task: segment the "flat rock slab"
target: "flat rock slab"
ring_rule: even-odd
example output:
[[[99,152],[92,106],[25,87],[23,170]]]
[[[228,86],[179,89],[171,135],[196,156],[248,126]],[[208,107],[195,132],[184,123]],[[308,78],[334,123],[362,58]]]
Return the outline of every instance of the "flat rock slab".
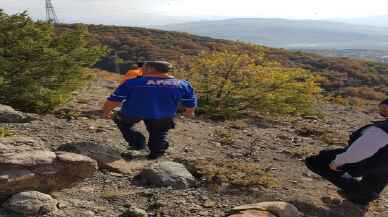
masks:
[[[111,171],[123,174],[131,174],[133,173],[135,169],[133,165],[129,162],[125,160],[121,159],[123,160],[119,160],[112,162],[106,164],[106,168]]]
[[[240,213],[247,211],[264,211],[269,212],[274,215],[278,217],[302,217],[303,215],[295,206],[289,203],[285,202],[261,202],[263,203],[252,204],[240,206],[233,208],[234,213],[235,212]]]
[[[0,155],[0,165],[5,165],[7,164],[13,167],[30,167],[38,165],[46,165],[53,164],[57,157],[55,153],[50,151],[31,151],[29,152],[23,152],[15,154],[15,153],[4,154]]]
[[[22,152],[6,145],[2,144],[5,149],[0,152],[0,202],[12,195],[20,192],[33,190],[46,193],[52,191],[70,187],[86,178],[92,177],[97,172],[97,162],[88,157],[72,153],[64,152],[36,151],[24,151]]]
[[[34,191],[27,192],[22,192],[14,195],[7,201],[3,205],[4,208],[19,214],[26,215],[33,215],[42,214],[53,213],[57,210],[57,206],[58,202],[49,195]]]
[[[246,211],[242,211],[237,214],[230,215],[229,217],[278,217],[267,211],[251,210],[244,210]]]
[[[187,170],[183,164],[167,161],[163,161],[165,162],[160,162],[153,164],[148,168],[144,169],[135,179],[139,184],[155,186],[156,187],[171,187],[175,189],[184,189],[192,187],[195,183],[195,179],[191,173]]]
[[[121,151],[110,146],[106,145],[91,143],[72,143],[70,144],[65,144],[59,147],[57,151],[63,151],[75,153],[87,156],[97,161],[100,168],[109,170],[109,171],[127,174],[131,173],[131,167],[129,163],[123,159],[121,155]]]

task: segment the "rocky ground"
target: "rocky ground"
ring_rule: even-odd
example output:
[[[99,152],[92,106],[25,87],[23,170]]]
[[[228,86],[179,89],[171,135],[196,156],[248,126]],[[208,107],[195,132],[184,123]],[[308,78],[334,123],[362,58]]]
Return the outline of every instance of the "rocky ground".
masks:
[[[356,111],[350,108],[330,105],[320,105],[323,118],[309,117],[296,119],[271,121],[261,118],[231,122],[214,122],[202,119],[193,119],[177,118],[177,128],[170,133],[171,148],[167,156],[159,161],[169,160],[183,163],[195,175],[196,181],[193,187],[184,189],[148,187],[134,183],[134,177],[155,161],[147,161],[145,157],[146,153],[129,153],[126,149],[127,145],[112,121],[100,119],[97,114],[105,98],[115,87],[114,76],[106,73],[101,73],[98,79],[86,89],[77,94],[74,100],[54,114],[41,116],[29,123],[0,123],[0,127],[6,128],[13,134],[42,140],[46,149],[54,151],[61,147],[83,145],[101,147],[117,150],[123,153],[125,161],[102,168],[92,177],[84,180],[73,187],[49,193],[58,201],[59,212],[47,216],[129,216],[130,207],[136,207],[145,210],[149,216],[192,217],[223,217],[229,215],[233,207],[266,201],[288,201],[309,217],[388,217],[388,192],[384,193],[380,200],[365,208],[344,200],[336,193],[336,188],[307,170],[303,163],[303,158],[322,149],[335,147],[345,143],[348,132],[378,118],[374,111],[366,112]],[[236,182],[229,183],[213,174],[213,176],[197,170],[215,165],[238,162],[240,167],[253,163],[258,166],[278,184],[265,187],[255,184],[238,184],[242,176],[235,175]],[[8,217],[19,216],[4,209],[0,209],[0,216]],[[144,133],[144,125],[139,127]]]

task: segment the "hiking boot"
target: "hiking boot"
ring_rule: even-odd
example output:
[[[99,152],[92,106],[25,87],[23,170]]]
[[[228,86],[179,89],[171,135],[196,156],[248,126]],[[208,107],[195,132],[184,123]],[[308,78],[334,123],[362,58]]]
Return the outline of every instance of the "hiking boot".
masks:
[[[141,151],[145,149],[145,146],[129,146],[127,149],[127,150],[132,151]]]
[[[161,158],[163,156],[164,156],[165,153],[163,152],[161,153],[151,153],[146,157],[150,160],[155,160]]]
[[[380,195],[375,192],[373,192],[366,194],[357,193],[347,192],[343,190],[338,190],[337,193],[346,199],[356,204],[364,206],[368,206],[370,202],[372,202],[377,199],[378,199],[379,196]]]

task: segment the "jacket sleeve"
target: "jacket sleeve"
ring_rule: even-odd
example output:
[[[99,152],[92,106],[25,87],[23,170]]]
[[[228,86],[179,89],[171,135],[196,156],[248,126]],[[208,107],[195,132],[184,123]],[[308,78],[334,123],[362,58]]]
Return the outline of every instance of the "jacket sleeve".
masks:
[[[126,82],[120,85],[107,99],[107,100],[111,101],[120,102],[124,101],[128,96],[130,92],[131,86],[131,85],[130,81],[126,81]]]
[[[181,102],[185,108],[186,107],[189,108],[193,108],[197,106],[197,97],[193,88],[190,83],[186,81],[182,81],[182,86],[183,92],[181,100]]]
[[[355,141],[347,150],[347,151],[341,154],[337,155],[333,163],[337,168],[342,166],[346,164],[357,163],[369,158],[376,154],[378,151],[388,145],[388,134],[381,129],[373,126],[364,130],[362,136]]]

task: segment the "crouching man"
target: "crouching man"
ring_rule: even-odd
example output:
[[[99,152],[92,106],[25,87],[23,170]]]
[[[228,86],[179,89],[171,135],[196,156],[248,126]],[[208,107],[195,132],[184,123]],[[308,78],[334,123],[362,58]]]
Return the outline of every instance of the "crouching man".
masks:
[[[386,120],[373,123],[362,128],[351,134],[348,147],[341,149],[321,151],[319,155],[314,156],[307,158],[305,162],[308,168],[334,184],[341,189],[339,193],[349,200],[357,204],[366,205],[379,197],[379,195],[384,189],[388,182],[388,99],[379,104],[380,113]]]
[[[175,127],[174,118],[176,115],[178,104],[182,104],[185,108],[184,115],[187,117],[193,117],[195,108],[197,104],[197,99],[193,89],[189,82],[183,80],[179,80],[168,74],[171,69],[171,63],[160,61],[154,61],[152,62],[145,62],[143,69],[143,75],[134,79],[127,80],[117,88],[113,94],[108,98],[103,108],[103,118],[112,119],[112,112],[117,107],[122,106],[120,111],[113,117],[114,120],[131,149],[136,150],[141,150],[145,148],[145,137],[139,132],[134,129],[134,125],[143,120],[149,133],[148,147],[150,151],[148,159],[156,159],[164,155],[169,146],[167,139],[167,135],[169,130]]]

